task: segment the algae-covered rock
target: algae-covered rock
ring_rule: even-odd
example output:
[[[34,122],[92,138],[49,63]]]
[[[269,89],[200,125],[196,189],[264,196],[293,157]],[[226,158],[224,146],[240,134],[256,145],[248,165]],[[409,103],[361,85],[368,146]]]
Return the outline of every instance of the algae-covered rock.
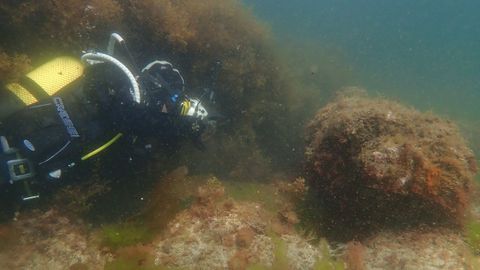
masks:
[[[45,212],[40,211],[26,212],[17,217],[11,224],[2,225],[4,230],[11,232],[6,236],[8,241],[8,247],[0,248],[0,269],[49,269],[53,270],[74,269],[103,269],[104,265],[111,259],[111,255],[101,251],[99,243],[89,234],[86,225],[79,221],[68,218],[63,215],[58,211],[53,209]],[[1,241],[5,241],[4,236],[0,235]]]
[[[316,262],[321,261],[325,256],[321,248],[309,243],[292,229],[279,234],[274,232],[273,224],[282,221],[264,209],[260,204],[252,202],[236,202],[226,196],[224,186],[213,177],[206,185],[199,187],[195,201],[191,207],[179,213],[169,224],[163,236],[155,243],[155,265],[184,269],[313,269]]]
[[[473,259],[470,254],[462,238],[459,234],[449,230],[412,230],[400,233],[386,232],[380,233],[364,242],[363,260],[364,270],[377,269],[416,269],[420,270],[441,269],[478,269],[473,268],[475,264],[471,261]]]
[[[469,205],[473,177],[476,171],[476,161],[472,152],[467,146],[454,123],[440,118],[429,113],[422,113],[394,102],[378,98],[370,98],[356,94],[350,95],[344,94],[320,110],[307,127],[307,172],[316,202],[323,211],[323,224],[331,230],[339,232],[343,230],[359,235],[363,232],[371,232],[383,226],[404,227],[421,223],[438,224],[461,224],[466,210]]]

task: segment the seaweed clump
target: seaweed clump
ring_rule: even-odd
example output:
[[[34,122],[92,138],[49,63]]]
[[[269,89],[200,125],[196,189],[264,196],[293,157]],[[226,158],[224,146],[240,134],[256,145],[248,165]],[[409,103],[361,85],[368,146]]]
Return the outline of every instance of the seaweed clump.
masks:
[[[123,10],[116,0],[91,0],[87,1],[77,0],[53,0],[51,1],[5,1],[0,4],[0,12],[2,23],[0,29],[2,36],[1,44],[6,51],[18,51],[33,57],[42,59],[47,54],[53,54],[64,53],[77,54],[91,46],[97,46],[104,43],[109,32],[116,30],[116,26],[122,22]]]
[[[4,80],[7,81],[15,81],[23,74],[30,69],[30,59],[26,55],[22,54],[15,54],[12,56],[4,52],[0,48],[0,81]]]
[[[306,166],[313,205],[317,205],[320,212],[317,216],[324,232],[330,232],[332,237],[348,238],[359,237],[386,227],[400,229],[421,224],[453,226],[462,225],[469,205],[474,176],[476,172],[476,160],[454,124],[431,114],[424,114],[391,101],[363,96],[354,89],[351,94],[343,94],[319,111],[307,128]]]
[[[286,95],[290,86],[283,78],[279,62],[274,52],[269,33],[238,1],[220,1],[216,0],[198,1],[193,0],[177,1],[166,0],[156,1],[131,1],[129,8],[125,8],[132,32],[129,38],[135,41],[132,43],[141,48],[142,53],[138,58],[149,59],[153,55],[166,55],[166,58],[180,66],[190,89],[202,93],[204,89],[214,90],[216,95],[216,108],[226,120],[222,124],[217,135],[211,140],[216,142],[208,146],[210,153],[199,158],[189,155],[186,159],[191,170],[200,170],[204,168],[214,168],[212,172],[218,175],[226,175],[232,172],[240,178],[250,174],[252,168],[258,168],[259,180],[264,176],[263,169],[273,162],[264,155],[273,154],[278,157],[291,147],[284,141],[289,128],[285,124],[289,111]],[[272,129],[278,132],[272,133]]]

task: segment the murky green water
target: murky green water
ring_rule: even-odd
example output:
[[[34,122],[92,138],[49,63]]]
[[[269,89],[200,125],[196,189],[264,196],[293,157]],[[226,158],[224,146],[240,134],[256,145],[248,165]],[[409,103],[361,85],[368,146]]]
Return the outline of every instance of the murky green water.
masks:
[[[298,44],[314,42],[325,49],[333,48],[342,55],[342,64],[351,68],[356,78],[356,83],[374,93],[401,100],[422,110],[432,110],[446,116],[464,121],[461,125],[477,134],[473,139],[478,136],[480,101],[480,21],[477,14],[480,4],[476,1],[398,1],[394,2],[370,0],[354,1],[315,1],[311,0],[297,1],[247,1],[246,2],[261,19],[266,21],[272,28],[280,44],[288,43],[292,40]],[[479,146],[476,140],[475,145],[478,152]]]
[[[69,167],[61,180],[39,181],[41,199],[28,204],[18,203],[18,190],[0,177],[0,269],[270,269],[366,270],[371,269],[480,269],[480,202],[473,181],[478,161],[469,148],[480,154],[480,1],[418,0],[392,1],[372,0],[90,0],[0,2],[0,92],[0,107],[13,90],[2,87],[14,82],[25,83],[22,76],[60,55],[78,60],[89,49],[105,52],[110,34],[117,31],[125,38],[134,60],[126,68],[143,67],[154,60],[169,60],[185,78],[187,96],[212,96],[206,106],[208,111],[218,113],[217,131],[201,147],[180,127],[151,121],[140,132],[126,127],[123,136],[133,140],[118,141],[93,159]],[[73,84],[55,93],[65,98],[71,89],[82,92],[98,82],[92,79],[86,87],[82,83],[91,73],[85,72]],[[71,102],[66,109],[75,121],[82,105]],[[339,89],[352,86],[356,94],[335,99]],[[0,118],[0,137],[5,132],[4,124],[13,122]],[[83,144],[79,152],[86,153],[95,147]],[[0,115],[7,115],[11,107],[2,106]],[[125,51],[119,52],[118,60],[127,61]],[[93,114],[87,120],[103,119],[104,115]],[[87,100],[102,107],[105,100]],[[108,97],[115,95],[117,85],[108,91]],[[143,110],[136,123],[147,119]],[[460,127],[461,134],[444,117]],[[441,117],[419,113],[409,107]]]

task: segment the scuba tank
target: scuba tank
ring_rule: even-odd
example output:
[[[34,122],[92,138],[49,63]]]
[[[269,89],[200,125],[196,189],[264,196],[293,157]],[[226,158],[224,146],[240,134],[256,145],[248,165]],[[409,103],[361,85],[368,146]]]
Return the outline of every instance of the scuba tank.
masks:
[[[105,63],[118,69],[124,76],[119,77],[127,78],[126,89],[131,91],[128,95],[134,103],[141,103],[141,98],[139,86],[133,73],[121,62],[113,56],[116,43],[120,44],[131,58],[124,41],[119,35],[114,33],[110,39],[107,54],[89,51],[83,54],[81,58],[76,58],[65,56],[55,58],[36,68],[24,76],[17,82],[12,82],[0,87],[0,186],[11,185],[22,193],[21,199],[25,201],[38,198],[38,194],[32,190],[42,179],[57,179],[61,177],[63,168],[75,166],[75,163],[89,159],[105,149],[122,137],[121,133],[111,135],[101,132],[102,126],[94,117],[99,108],[94,100],[89,100],[84,90],[85,86],[86,66],[94,66]]]
[[[41,107],[44,102],[50,100],[52,96],[72,87],[82,77],[84,70],[83,64],[78,60],[72,57],[64,56],[55,58],[38,67],[24,76],[17,82],[8,83],[0,88],[0,185],[12,184],[20,190],[22,200],[26,201],[38,198],[39,194],[35,192],[37,173],[30,159],[25,156],[23,151],[17,147],[10,145],[17,142],[7,135],[16,132],[24,127],[32,124],[38,126],[38,120],[33,123],[24,123],[21,112],[27,109],[32,109],[32,115],[36,115],[44,110]],[[38,150],[28,139],[24,139],[21,146],[33,153]],[[19,124],[12,127],[11,123],[17,121]],[[49,121],[48,125],[53,124]]]

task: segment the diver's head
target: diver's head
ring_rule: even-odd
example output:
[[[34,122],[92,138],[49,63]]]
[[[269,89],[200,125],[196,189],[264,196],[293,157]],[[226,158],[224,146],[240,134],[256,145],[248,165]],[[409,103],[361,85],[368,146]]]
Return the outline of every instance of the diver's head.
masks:
[[[166,117],[174,120],[177,131],[182,137],[190,137],[196,145],[201,146],[205,140],[212,136],[216,129],[216,122],[213,118],[205,103],[207,100],[205,93],[201,94],[199,98],[188,96],[185,92],[185,82],[180,72],[169,62],[156,60],[148,64],[142,69],[142,73],[140,79],[144,90],[145,104],[151,114],[154,118],[158,117],[162,118]]]

